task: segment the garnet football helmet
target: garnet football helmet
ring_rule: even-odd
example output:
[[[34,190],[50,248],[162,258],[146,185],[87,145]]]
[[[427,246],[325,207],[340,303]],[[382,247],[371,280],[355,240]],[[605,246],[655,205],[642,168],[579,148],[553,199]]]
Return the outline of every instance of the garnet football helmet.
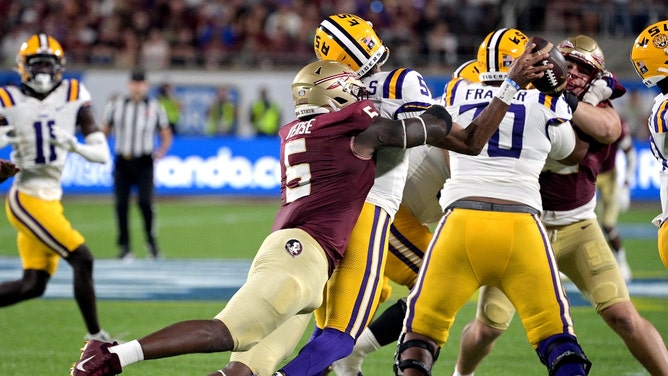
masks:
[[[575,78],[570,72],[566,90],[573,92],[576,96],[581,97],[586,91],[594,80],[601,77],[605,69],[605,59],[602,51],[595,40],[590,37],[583,35],[580,35],[566,39],[559,43],[558,48],[567,61],[576,62],[580,73]]]
[[[480,82],[480,72],[478,66],[477,60],[469,60],[458,67],[452,74],[453,78],[460,78],[465,79],[472,82]]]
[[[21,46],[16,59],[18,67],[18,72],[21,78],[22,83],[26,85],[36,92],[41,93],[46,93],[50,91],[62,81],[62,74],[64,70],[65,56],[62,48],[58,41],[49,35],[41,33],[33,35],[25,42]]]
[[[339,110],[357,101],[368,98],[365,86],[354,71],[348,66],[337,61],[329,60],[320,60],[309,64],[300,70],[295,77],[292,84],[293,98],[297,119]]]
[[[631,52],[630,58],[633,64],[635,70],[647,87],[652,87],[668,76],[668,21],[664,20],[650,25],[639,34],[634,42]]]
[[[371,23],[353,14],[335,14],[322,21],[316,31],[314,39],[314,48],[317,58],[321,60],[336,60],[348,65],[361,77],[365,75],[376,65],[383,65],[389,56],[389,49],[385,47],[373,28]]]
[[[477,57],[480,81],[486,82],[491,81],[503,81],[506,77],[512,63],[517,58],[524,52],[528,39],[526,35],[517,29],[511,28],[503,28],[492,32],[487,35],[479,47]]]

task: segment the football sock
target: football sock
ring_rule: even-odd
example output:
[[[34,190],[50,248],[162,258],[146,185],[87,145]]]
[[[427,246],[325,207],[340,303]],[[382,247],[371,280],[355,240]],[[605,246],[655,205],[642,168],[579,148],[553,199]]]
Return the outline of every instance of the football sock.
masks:
[[[368,328],[372,333],[375,339],[380,346],[383,346],[397,342],[403,326],[403,322],[406,310],[406,304],[404,300],[400,299],[394,304],[386,309],[379,317],[372,321]]]
[[[469,374],[463,374],[458,371],[457,367],[455,367],[455,369],[452,375],[453,376],[474,376],[474,372],[473,372]]]
[[[121,367],[123,368],[128,365],[141,361],[144,359],[143,351],[137,339],[129,342],[115,346],[109,347],[109,351],[118,355]]]
[[[280,370],[287,375],[299,375],[303,374],[314,375],[319,374],[332,364],[335,361],[349,355],[352,351],[354,344],[354,340],[349,334],[330,328],[326,328],[322,333],[304,346],[300,351],[298,355]]]
[[[362,364],[365,358],[368,354],[377,350],[381,347],[374,335],[367,327],[357,341],[351,354],[346,357],[336,361],[331,365],[337,375],[356,375],[360,373]]]

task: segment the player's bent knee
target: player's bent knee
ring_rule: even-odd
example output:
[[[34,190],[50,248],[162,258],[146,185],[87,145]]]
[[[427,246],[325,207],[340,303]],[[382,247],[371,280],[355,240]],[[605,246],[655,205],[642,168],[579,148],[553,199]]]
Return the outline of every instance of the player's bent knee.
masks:
[[[431,376],[431,370],[438,357],[440,352],[440,348],[425,340],[419,339],[412,339],[406,340],[406,334],[402,333],[395,353],[395,357],[393,369],[396,376],[403,376],[405,370],[410,369],[416,370],[424,376]],[[402,355],[406,352],[406,356]]]
[[[555,375],[559,375],[559,370],[564,369],[572,370],[570,374],[576,374],[588,375],[591,367],[591,363],[584,353],[574,336],[567,334],[560,334],[551,336],[540,342],[536,351],[541,361],[548,369],[550,376]]]

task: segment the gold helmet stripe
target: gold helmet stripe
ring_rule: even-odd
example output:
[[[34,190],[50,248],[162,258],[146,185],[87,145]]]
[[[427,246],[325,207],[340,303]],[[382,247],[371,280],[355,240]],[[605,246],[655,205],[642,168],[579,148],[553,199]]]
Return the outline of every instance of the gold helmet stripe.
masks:
[[[360,47],[354,37],[339,24],[335,22],[332,22],[329,18],[322,21],[320,27],[330,35],[340,46],[355,62],[360,67],[364,65],[364,63],[370,59],[370,55]],[[349,43],[353,45],[351,46],[343,41],[351,41],[356,43]]]
[[[501,53],[500,48],[500,44],[505,34],[509,29],[507,28],[503,28],[498,30],[491,34],[486,42],[486,57],[485,61],[487,62],[487,72],[498,72],[498,68],[500,65]]]

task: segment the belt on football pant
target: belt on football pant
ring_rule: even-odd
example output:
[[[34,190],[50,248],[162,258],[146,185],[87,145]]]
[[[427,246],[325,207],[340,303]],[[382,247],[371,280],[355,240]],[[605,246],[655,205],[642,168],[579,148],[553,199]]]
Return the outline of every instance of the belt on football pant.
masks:
[[[446,209],[451,209],[458,208],[475,210],[486,211],[504,212],[523,213],[527,213],[536,215],[540,215],[540,212],[536,209],[527,205],[515,204],[505,204],[493,203],[470,200],[457,200],[449,205]]]

